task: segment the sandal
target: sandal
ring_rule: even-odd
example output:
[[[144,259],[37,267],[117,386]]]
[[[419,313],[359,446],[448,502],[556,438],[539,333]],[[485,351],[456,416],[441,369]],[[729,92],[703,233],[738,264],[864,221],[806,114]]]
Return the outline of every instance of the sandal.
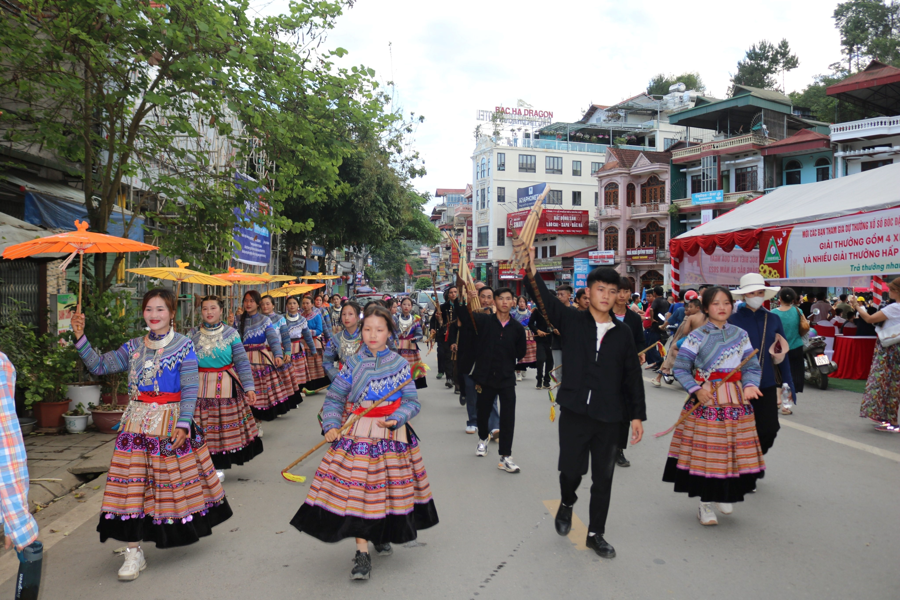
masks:
[[[654,379],[650,381],[653,386],[657,388],[659,388],[661,387],[661,383],[659,380],[655,379]]]
[[[791,409],[786,407],[782,407],[780,412],[781,412],[782,415],[791,415],[793,414]]]

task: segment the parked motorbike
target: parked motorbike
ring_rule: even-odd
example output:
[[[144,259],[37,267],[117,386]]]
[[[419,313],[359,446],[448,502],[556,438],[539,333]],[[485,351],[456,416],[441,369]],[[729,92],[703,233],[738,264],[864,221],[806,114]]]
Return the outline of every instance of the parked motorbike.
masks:
[[[810,339],[809,342],[804,344],[805,360],[805,380],[815,385],[821,390],[827,390],[829,381],[829,375],[837,370],[837,364],[829,359],[825,353],[826,341],[824,337],[817,336]]]

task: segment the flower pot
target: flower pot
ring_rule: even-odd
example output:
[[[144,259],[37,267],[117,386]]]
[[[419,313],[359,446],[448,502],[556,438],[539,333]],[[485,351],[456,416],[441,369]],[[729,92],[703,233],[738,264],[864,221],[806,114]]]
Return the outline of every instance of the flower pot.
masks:
[[[120,393],[116,395],[116,399],[115,404],[119,406],[127,406],[130,400],[129,394]],[[100,395],[100,400],[102,404],[113,404],[112,395],[108,393]]]
[[[120,421],[124,411],[100,411],[92,410],[91,413],[94,424],[101,433],[114,434],[118,434],[113,429]]]
[[[69,410],[69,402],[66,400],[59,402],[35,402],[33,406],[38,428],[57,428],[63,425],[62,415]]]
[[[70,399],[69,408],[66,410],[75,410],[79,402],[83,404],[84,407],[88,407],[92,403],[96,405],[100,403],[100,384],[97,382],[90,382],[82,384],[69,384],[67,397]]]
[[[21,417],[17,420],[19,420],[20,428],[23,436],[31,434],[34,428],[36,423],[36,419],[29,417]]]
[[[67,431],[70,433],[83,433],[87,427],[89,415],[77,415],[73,416],[65,415],[63,417]]]

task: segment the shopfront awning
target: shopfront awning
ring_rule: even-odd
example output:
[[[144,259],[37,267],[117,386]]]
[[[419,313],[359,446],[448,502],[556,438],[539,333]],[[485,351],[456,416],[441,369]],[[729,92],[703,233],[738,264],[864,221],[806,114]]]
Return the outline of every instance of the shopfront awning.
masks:
[[[0,213],[0,255],[7,247],[62,232],[62,230],[49,230],[41,228],[3,213]],[[40,255],[40,258],[60,258],[68,255],[66,254],[48,254]]]

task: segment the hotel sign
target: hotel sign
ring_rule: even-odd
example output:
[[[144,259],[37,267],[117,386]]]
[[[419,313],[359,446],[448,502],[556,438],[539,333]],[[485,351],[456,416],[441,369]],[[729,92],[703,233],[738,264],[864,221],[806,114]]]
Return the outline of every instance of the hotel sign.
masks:
[[[631,261],[640,262],[656,262],[656,256],[657,248],[653,247],[642,247],[640,248],[626,249],[626,255]]]
[[[490,122],[496,120],[505,125],[547,126],[545,125],[551,125],[554,113],[550,111],[521,107],[510,107],[498,106],[491,110],[477,110],[477,120]]]
[[[558,209],[543,209],[535,234],[564,235],[576,235],[585,236],[589,235],[589,211]],[[521,229],[530,211],[526,210],[507,214],[507,227],[506,236],[510,237]]]
[[[711,191],[695,193],[691,195],[691,205],[702,205],[720,203],[724,201],[724,190],[718,190],[716,191]]]
[[[611,265],[615,264],[615,251],[589,251],[589,264],[593,266],[606,265]]]

